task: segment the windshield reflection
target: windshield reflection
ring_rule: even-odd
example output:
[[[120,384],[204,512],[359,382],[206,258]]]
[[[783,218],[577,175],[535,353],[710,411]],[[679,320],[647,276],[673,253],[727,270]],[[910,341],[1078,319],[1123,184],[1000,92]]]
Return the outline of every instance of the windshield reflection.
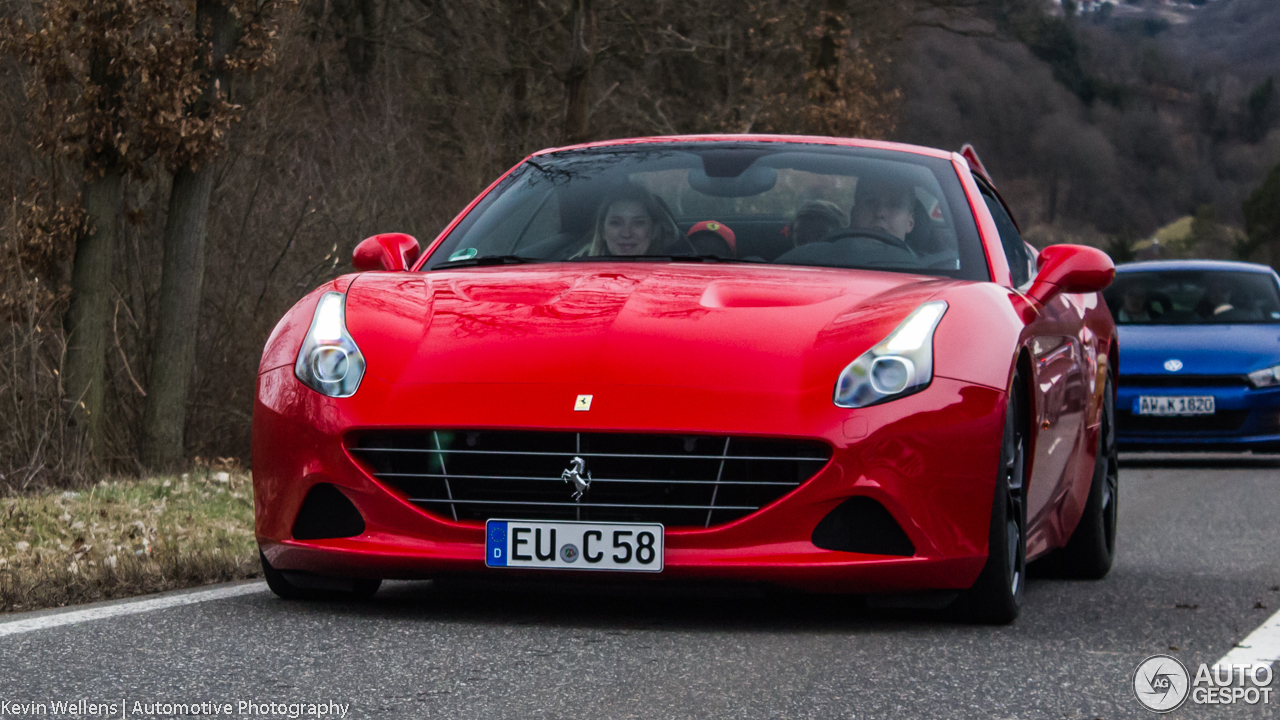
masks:
[[[1259,323],[1280,323],[1280,297],[1274,277],[1267,273],[1206,270],[1180,270],[1174,271],[1121,272],[1103,294],[1117,324],[1192,325]]]
[[[676,142],[587,148],[540,155],[525,162],[466,216],[424,264],[427,270],[549,262],[625,259],[657,263],[696,257],[707,262],[745,262],[884,270],[976,280],[989,279],[976,228],[954,168],[946,160],[905,152],[799,143]]]

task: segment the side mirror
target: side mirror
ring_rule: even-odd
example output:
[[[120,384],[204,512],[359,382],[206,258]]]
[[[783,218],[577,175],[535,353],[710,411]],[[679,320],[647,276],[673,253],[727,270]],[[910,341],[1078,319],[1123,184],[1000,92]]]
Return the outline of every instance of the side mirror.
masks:
[[[409,235],[401,233],[387,233],[373,236],[361,241],[354,250],[352,262],[355,269],[362,271],[380,270],[393,271],[403,271],[409,268],[418,257],[421,251],[417,239]]]
[[[1115,275],[1114,263],[1107,254],[1095,248],[1079,245],[1062,244],[1046,247],[1040,253],[1038,259],[1039,270],[1027,294],[1043,306],[1060,293],[1096,293],[1110,285]]]

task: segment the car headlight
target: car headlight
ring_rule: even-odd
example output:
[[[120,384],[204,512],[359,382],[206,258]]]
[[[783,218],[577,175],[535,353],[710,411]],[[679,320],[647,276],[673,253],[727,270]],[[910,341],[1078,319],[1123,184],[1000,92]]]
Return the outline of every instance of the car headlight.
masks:
[[[1280,364],[1272,367],[1252,372],[1248,376],[1254,387],[1259,388],[1280,385]]]
[[[934,331],[949,306],[943,301],[932,301],[920,305],[888,336],[845,368],[837,380],[833,399],[837,406],[847,408],[861,408],[911,394],[923,389],[931,382],[933,361],[932,343]]]
[[[327,292],[321,297],[295,363],[295,375],[303,383],[319,393],[336,398],[349,397],[356,392],[365,371],[365,359],[347,331],[345,324],[345,295],[338,292]]]

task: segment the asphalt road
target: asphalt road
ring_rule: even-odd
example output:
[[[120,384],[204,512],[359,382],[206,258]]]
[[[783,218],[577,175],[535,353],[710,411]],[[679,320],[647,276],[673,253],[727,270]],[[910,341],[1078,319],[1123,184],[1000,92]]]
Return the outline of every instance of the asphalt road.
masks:
[[[1032,579],[1022,617],[1010,628],[962,626],[932,612],[870,610],[844,598],[797,597],[710,590],[664,592],[523,587],[515,590],[474,584],[388,583],[371,604],[296,604],[278,600],[265,592],[0,637],[0,701],[30,703],[59,699],[135,703],[174,702],[343,703],[352,718],[1064,718],[1157,718],[1137,704],[1131,689],[1132,674],[1140,661],[1156,652],[1176,656],[1192,669],[1218,659],[1280,608],[1280,460],[1152,460],[1124,464],[1118,561],[1110,576],[1099,583]],[[1184,706],[1168,717],[1223,718],[1280,717],[1280,697],[1267,706]]]

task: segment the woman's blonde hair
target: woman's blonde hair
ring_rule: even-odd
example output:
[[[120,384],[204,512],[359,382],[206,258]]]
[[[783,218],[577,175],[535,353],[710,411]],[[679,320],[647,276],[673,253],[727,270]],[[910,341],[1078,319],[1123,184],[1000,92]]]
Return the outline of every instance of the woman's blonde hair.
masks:
[[[628,183],[609,192],[599,206],[593,227],[593,235],[591,241],[580,255],[601,256],[610,254],[604,236],[604,224],[611,206],[619,202],[634,202],[640,205],[649,216],[654,235],[645,254],[670,254],[681,250],[679,243],[680,233],[671,213],[662,199],[640,186]]]

